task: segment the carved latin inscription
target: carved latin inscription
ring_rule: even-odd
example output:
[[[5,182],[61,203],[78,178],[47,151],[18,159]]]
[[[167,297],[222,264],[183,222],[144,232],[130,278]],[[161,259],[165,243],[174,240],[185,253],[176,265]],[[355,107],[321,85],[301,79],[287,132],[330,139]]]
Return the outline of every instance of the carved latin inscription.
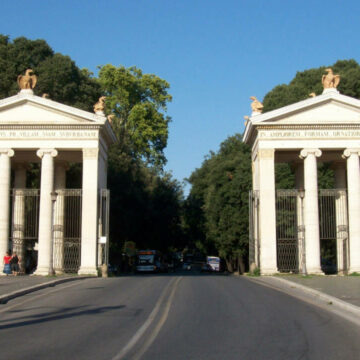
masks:
[[[276,131],[277,130],[269,131],[263,131],[259,130],[259,137],[263,139],[273,139],[296,138],[360,138],[360,130],[292,130],[280,131],[282,130]]]
[[[76,131],[72,130],[0,130],[0,139],[19,139],[30,138],[53,139],[98,139],[98,131],[94,131],[80,130]]]

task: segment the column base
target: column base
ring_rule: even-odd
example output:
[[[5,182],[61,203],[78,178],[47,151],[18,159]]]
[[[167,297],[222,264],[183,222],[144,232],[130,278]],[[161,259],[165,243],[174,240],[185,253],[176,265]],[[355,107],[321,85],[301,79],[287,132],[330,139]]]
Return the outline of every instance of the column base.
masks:
[[[279,273],[280,272],[276,269],[266,269],[260,268],[260,274],[263,275],[270,275],[268,276],[274,275]]]
[[[55,269],[55,274],[58,275],[63,275],[64,273],[64,271],[62,270]]]
[[[55,273],[52,269],[51,271],[48,267],[38,267],[34,273],[33,274],[33,275],[46,276],[51,276],[55,275]]]
[[[98,271],[96,267],[81,267],[78,272],[78,275],[83,275],[96,276],[97,278],[98,274]]]
[[[315,268],[311,269],[307,268],[307,274],[310,275],[325,275],[323,271],[321,269]]]

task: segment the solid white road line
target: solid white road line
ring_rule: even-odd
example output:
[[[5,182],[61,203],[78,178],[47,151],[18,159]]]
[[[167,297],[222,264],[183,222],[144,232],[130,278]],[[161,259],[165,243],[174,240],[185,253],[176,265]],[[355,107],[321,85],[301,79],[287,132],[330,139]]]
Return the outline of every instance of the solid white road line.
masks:
[[[162,315],[160,319],[155,328],[147,340],[142,348],[137,352],[133,358],[133,360],[139,360],[142,356],[148,349],[154,341],[159,333],[166,320],[168,316],[172,301],[176,291],[178,283],[180,282],[182,278],[180,276],[173,285],[171,293],[167,301],[166,306]]]
[[[181,278],[175,279],[174,277],[168,284],[163,291],[156,304],[154,308],[145,322],[136,332],[130,340],[126,345],[117,355],[111,359],[114,360],[119,360],[123,359],[142,337],[146,331],[155,319],[166,296],[169,288],[175,284],[174,289]],[[172,298],[174,291],[172,291],[170,297]]]

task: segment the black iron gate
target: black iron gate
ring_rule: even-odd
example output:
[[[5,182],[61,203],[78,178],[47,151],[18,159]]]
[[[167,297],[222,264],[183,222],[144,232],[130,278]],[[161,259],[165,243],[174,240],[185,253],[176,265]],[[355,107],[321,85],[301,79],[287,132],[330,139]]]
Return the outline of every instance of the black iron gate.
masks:
[[[55,272],[59,274],[64,273],[77,273],[80,267],[81,251],[81,227],[82,205],[82,189],[64,189],[56,191],[57,195],[56,200],[54,203],[53,220],[53,239],[54,243],[53,250],[53,262]]]
[[[330,189],[328,190],[319,190],[319,216],[320,238],[321,267],[323,272],[327,274],[333,274],[338,271],[343,272],[347,271],[348,256],[347,215],[347,195],[345,189]]]
[[[110,191],[106,189],[101,189],[99,196],[99,224],[98,236],[99,240],[98,253],[98,267],[104,264],[108,265],[109,261],[109,221],[110,199]]]
[[[38,189],[13,189],[10,194],[11,208],[9,248],[18,254],[21,272],[26,273],[31,273],[36,269],[37,263],[37,249],[39,217],[39,207],[40,193]]]
[[[277,249],[277,263],[278,271],[283,272],[299,272],[299,241],[298,232],[300,224],[299,223],[299,215],[301,203],[299,205],[300,198],[297,190],[276,190],[276,227]]]

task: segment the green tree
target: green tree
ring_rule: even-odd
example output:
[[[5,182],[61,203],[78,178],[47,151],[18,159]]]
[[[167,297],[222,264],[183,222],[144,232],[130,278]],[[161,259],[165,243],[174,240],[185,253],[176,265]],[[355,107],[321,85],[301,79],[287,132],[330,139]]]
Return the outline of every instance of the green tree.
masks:
[[[0,99],[14,95],[19,92],[17,81],[18,75],[24,74],[25,70],[29,68],[33,69],[38,78],[38,82],[34,92],[40,96],[44,93],[48,93],[51,99],[63,103],[80,108],[85,110],[92,111],[92,107],[96,102],[101,94],[100,86],[98,83],[86,69],[80,70],[72,60],[67,56],[57,53],[55,54],[49,45],[43,40],[30,40],[23,37],[16,38],[11,42],[8,36],[0,35]]]
[[[309,94],[313,92],[318,95],[322,94],[323,89],[321,81],[322,75],[326,73],[325,69],[329,67],[332,68],[335,74],[340,74],[341,80],[338,89],[342,94],[357,98],[360,98],[360,66],[355,60],[351,59],[349,60],[340,60],[332,65],[311,69],[300,72],[298,72],[293,80],[288,84],[282,84],[277,86],[265,95],[263,102],[265,112],[279,108],[308,98]]]
[[[206,250],[216,249],[217,253],[226,260],[228,269],[232,271],[236,268],[243,273],[245,269],[245,262],[248,252],[248,192],[251,187],[251,173],[250,148],[242,142],[241,134],[230,137],[221,144],[220,149],[217,153],[211,153],[209,158],[204,161],[203,166],[192,174],[189,181],[193,185],[190,195],[192,202],[197,201],[199,210],[204,213],[200,216],[203,220],[201,225],[206,233],[204,239],[197,239],[198,242],[202,240],[201,246]],[[194,234],[199,233],[199,228],[194,227]]]
[[[143,159],[149,164],[157,166],[161,168],[166,162],[163,151],[167,144],[168,132],[168,125],[170,121],[170,117],[165,115],[167,108],[167,103],[171,101],[172,97],[168,92],[169,84],[164,80],[152,74],[145,74],[139,69],[135,67],[126,68],[122,66],[116,67],[109,64],[100,68],[99,75],[99,79],[107,99],[108,112],[115,116],[113,120],[114,127],[119,138],[122,143],[126,143],[131,152],[133,157]]]

